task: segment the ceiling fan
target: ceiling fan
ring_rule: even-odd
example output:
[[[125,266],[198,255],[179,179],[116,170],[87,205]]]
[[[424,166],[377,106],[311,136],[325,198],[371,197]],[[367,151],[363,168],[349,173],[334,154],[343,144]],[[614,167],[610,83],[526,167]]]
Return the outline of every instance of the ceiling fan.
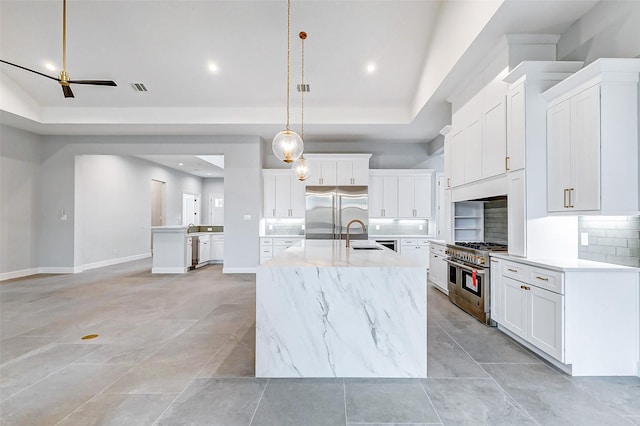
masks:
[[[96,85],[101,86],[117,86],[116,82],[109,80],[70,80],[69,76],[66,70],[66,0],[63,0],[63,66],[61,71],[59,77],[53,77],[35,70],[0,59],[0,62],[37,74],[56,81],[62,86],[63,93],[65,98],[74,98],[74,95],[71,89],[70,85],[73,84]]]

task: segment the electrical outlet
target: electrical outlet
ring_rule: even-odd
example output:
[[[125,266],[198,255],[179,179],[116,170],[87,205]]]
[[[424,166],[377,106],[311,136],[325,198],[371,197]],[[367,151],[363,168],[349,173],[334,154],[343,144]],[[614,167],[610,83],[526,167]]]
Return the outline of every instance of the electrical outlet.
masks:
[[[213,228],[210,227],[206,229],[209,231],[213,231]]]
[[[251,215],[243,215],[243,220],[246,221],[250,221],[251,219]]]
[[[588,246],[589,244],[588,233],[586,232],[582,232],[580,235],[580,244],[583,246]]]
[[[375,225],[375,230],[378,231],[380,230],[380,225]]]
[[[421,232],[424,228],[423,225],[419,225],[419,229]]]

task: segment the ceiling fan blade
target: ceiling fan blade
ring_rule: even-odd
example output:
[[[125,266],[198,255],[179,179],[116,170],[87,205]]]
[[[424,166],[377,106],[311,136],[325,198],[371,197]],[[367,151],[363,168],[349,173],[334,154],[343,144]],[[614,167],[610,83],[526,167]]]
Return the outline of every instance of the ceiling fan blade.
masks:
[[[74,98],[74,95],[69,85],[62,85],[62,88],[65,98]]]
[[[28,71],[42,76],[59,82],[60,80],[59,78],[53,77],[35,70],[27,68],[23,66],[19,65],[3,60],[0,59],[0,62],[9,65]]]
[[[106,80],[70,80],[69,83],[72,84],[81,84],[90,85],[109,86],[117,86],[117,85],[114,81]]]

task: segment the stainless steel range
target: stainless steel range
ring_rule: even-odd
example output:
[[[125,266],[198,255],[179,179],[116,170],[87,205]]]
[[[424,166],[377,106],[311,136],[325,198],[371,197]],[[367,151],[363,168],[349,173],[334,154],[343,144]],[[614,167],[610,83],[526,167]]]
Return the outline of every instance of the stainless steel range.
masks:
[[[450,257],[446,260],[448,264],[448,285],[449,297],[452,302],[485,324],[492,325],[490,309],[491,302],[490,297],[490,253],[507,251],[507,244],[468,242],[455,242],[455,244],[447,244],[446,254]]]

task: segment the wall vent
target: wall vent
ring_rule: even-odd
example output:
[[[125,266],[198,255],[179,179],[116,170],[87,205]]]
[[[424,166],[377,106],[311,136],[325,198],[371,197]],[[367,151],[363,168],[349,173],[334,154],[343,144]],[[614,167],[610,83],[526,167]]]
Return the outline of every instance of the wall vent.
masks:
[[[146,87],[143,83],[131,83],[131,87],[137,92],[146,92],[148,91]]]
[[[299,84],[297,86],[297,91],[300,92],[310,92],[310,85],[308,84],[303,84],[305,85]]]

